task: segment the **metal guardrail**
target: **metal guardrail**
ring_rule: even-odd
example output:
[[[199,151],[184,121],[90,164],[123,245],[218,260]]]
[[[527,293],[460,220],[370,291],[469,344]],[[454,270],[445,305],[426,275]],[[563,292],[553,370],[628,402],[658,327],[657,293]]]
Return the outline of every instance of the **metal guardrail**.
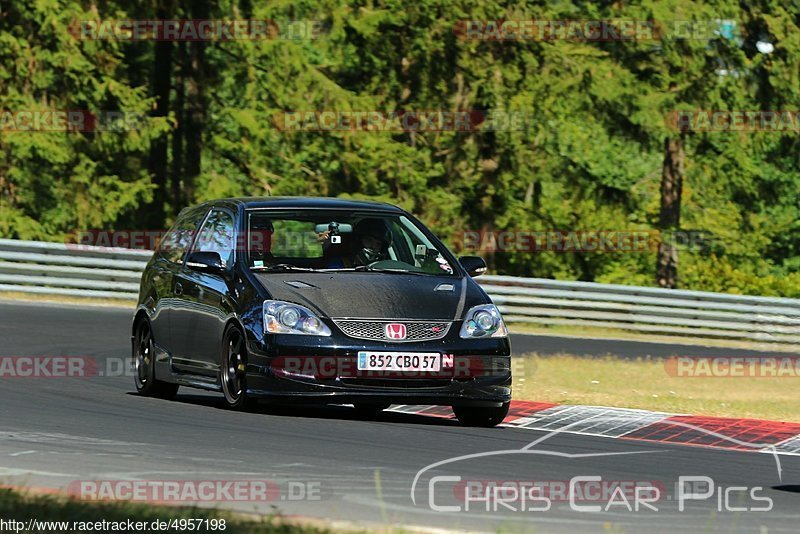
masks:
[[[572,282],[544,279],[486,275],[477,279],[498,306],[507,322],[515,322],[612,328],[662,334],[679,334],[688,336],[741,339],[780,343],[800,343],[800,299],[763,297],[582,282]]]
[[[139,284],[142,272],[151,255],[151,251],[71,245],[60,243],[0,239],[0,291],[7,291],[55,295],[121,299],[134,301],[138,298]]]
[[[546,279],[485,275],[476,279],[499,307],[507,322],[583,326],[620,329],[650,333],[749,340],[778,343],[800,343],[800,299],[762,297],[582,282],[559,281]],[[0,239],[0,291],[137,300],[141,273],[152,253],[148,251],[4,239]]]

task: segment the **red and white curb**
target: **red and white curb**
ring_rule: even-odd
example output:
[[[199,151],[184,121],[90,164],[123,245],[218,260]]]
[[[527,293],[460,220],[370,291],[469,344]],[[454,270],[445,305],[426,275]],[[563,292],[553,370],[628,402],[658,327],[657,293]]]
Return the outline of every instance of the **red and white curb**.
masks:
[[[573,405],[557,405],[550,403],[523,401],[513,401],[508,415],[501,426],[513,428],[554,432],[555,431],[612,438],[689,445],[745,451],[766,452],[773,454],[800,455],[800,423],[793,423],[741,418],[730,418],[683,415],[634,409]],[[450,407],[410,405],[394,405],[387,411],[448,418],[454,417]]]

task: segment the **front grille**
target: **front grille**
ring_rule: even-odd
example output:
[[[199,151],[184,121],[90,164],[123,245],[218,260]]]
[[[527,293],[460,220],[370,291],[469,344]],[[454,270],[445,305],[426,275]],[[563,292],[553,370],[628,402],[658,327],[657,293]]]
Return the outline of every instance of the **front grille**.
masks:
[[[393,321],[359,320],[341,319],[335,319],[334,322],[342,331],[346,335],[353,338],[394,342],[415,342],[441,339],[446,335],[451,325],[451,322]],[[391,339],[386,336],[385,326],[390,323],[400,323],[405,325],[407,330],[406,338],[402,340]]]

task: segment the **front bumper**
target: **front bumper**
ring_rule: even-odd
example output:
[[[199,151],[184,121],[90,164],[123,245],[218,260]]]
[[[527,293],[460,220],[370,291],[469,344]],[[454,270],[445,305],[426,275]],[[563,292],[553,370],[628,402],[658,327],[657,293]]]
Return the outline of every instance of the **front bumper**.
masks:
[[[458,329],[454,328],[444,339],[414,343],[394,343],[360,340],[335,335],[328,338],[291,335],[272,335],[262,342],[249,342],[247,373],[248,394],[259,397],[332,404],[368,403],[417,404],[496,407],[511,401],[511,385],[510,346],[507,338],[465,340],[458,337]],[[452,357],[452,366],[435,373],[386,373],[357,371],[356,360],[358,351],[435,352]]]

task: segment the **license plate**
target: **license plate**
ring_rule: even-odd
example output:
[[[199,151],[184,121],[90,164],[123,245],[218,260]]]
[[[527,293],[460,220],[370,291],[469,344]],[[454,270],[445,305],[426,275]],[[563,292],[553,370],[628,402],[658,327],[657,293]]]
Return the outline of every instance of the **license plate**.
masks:
[[[439,353],[419,352],[370,352],[362,351],[358,353],[358,370],[377,371],[429,371],[433,372],[440,371],[441,363],[441,357]]]

